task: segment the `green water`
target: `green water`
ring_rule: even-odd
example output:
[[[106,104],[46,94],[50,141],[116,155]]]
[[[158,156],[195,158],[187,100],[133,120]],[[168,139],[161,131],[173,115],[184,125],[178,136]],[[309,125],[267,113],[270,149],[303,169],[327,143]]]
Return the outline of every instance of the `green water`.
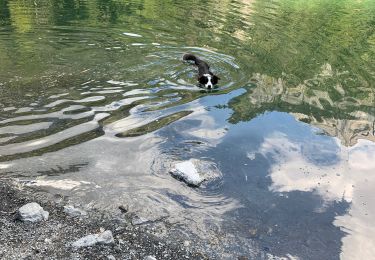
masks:
[[[369,245],[374,241],[365,238],[374,232],[361,229],[372,225],[370,218],[375,212],[373,194],[367,186],[372,180],[375,133],[375,0],[361,0],[203,1],[37,0],[0,0],[0,176],[43,181],[42,189],[52,192],[63,192],[50,183],[69,180],[82,183],[66,194],[88,203],[92,201],[107,209],[109,200],[114,205],[135,196],[134,209],[142,213],[139,202],[151,205],[157,201],[158,206],[188,228],[193,217],[202,220],[186,230],[204,238],[207,221],[224,233],[233,234],[239,240],[223,240],[227,247],[215,253],[202,246],[213,257],[230,257],[237,254],[267,259],[268,255],[325,258],[329,259],[373,256]],[[176,160],[183,160],[196,157],[205,158],[217,165],[221,172],[219,180],[195,191],[170,178],[165,169]],[[180,60],[185,52],[194,53],[209,63],[212,69],[222,79],[217,89],[208,91],[197,86],[195,67]],[[89,189],[78,186],[85,182],[93,184]],[[217,236],[211,233],[206,240]],[[358,244],[367,249],[361,251]],[[304,235],[306,228],[310,235]]]

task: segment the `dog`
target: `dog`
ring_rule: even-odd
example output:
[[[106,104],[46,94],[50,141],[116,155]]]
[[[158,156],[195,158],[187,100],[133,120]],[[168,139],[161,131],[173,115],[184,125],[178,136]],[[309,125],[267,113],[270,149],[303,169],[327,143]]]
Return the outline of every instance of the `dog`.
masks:
[[[212,73],[208,64],[207,63],[196,56],[188,53],[183,55],[183,60],[187,61],[192,60],[198,68],[198,79],[199,83],[206,87],[208,89],[212,89],[214,85],[216,85],[220,79],[220,78]]]

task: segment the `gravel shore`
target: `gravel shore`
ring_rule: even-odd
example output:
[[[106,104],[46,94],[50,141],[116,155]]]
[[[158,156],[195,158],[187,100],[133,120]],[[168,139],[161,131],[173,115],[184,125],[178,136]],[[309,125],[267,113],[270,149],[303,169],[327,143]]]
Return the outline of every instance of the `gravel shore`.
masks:
[[[134,225],[126,212],[119,209],[119,214],[115,216],[108,213],[96,210],[89,211],[84,217],[73,217],[64,212],[64,205],[55,201],[44,194],[27,187],[16,185],[13,181],[6,179],[0,179],[0,259],[128,259],[208,259],[205,255],[198,252],[193,252],[193,249],[174,239],[170,241],[166,238],[161,238],[152,234],[153,232],[146,227]],[[48,220],[35,223],[29,223],[16,220],[16,212],[22,206],[31,202],[38,202],[49,214]],[[110,244],[97,244],[88,247],[74,248],[71,243],[90,234],[97,234],[106,230],[112,231],[114,242]]]

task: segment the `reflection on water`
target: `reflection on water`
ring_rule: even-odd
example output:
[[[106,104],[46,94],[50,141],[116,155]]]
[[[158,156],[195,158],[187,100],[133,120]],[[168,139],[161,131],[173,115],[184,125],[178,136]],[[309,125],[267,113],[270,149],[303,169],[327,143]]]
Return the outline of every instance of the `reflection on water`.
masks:
[[[67,0],[37,1],[0,1],[0,176],[17,178],[21,181],[54,193],[69,195],[71,200],[114,211],[118,205],[125,204],[134,212],[155,222],[161,219],[173,227],[169,234],[205,238],[196,242],[212,257],[231,258],[235,255],[267,259],[277,256],[289,259],[303,258],[328,259],[370,259],[374,253],[372,222],[374,206],[371,193],[375,131],[375,66],[374,1],[320,1],[289,0],[285,1],[207,1],[203,9],[201,4],[191,0],[178,2],[145,0],[119,1],[71,1]],[[175,162],[197,158],[216,166],[220,177],[206,183],[198,189],[192,189],[172,178],[168,172]],[[196,86],[196,69],[180,60],[185,51],[200,55],[222,79],[219,89],[207,91]]]
[[[371,259],[375,253],[372,238],[375,234],[375,230],[370,224],[374,211],[375,202],[373,199],[371,188],[375,182],[372,172],[375,172],[374,155],[375,144],[361,140],[356,146],[348,148],[343,146],[337,154],[336,151],[324,151],[318,155],[327,158],[327,154],[333,156],[337,157],[327,165],[320,164],[319,161],[311,161],[310,154],[303,151],[308,145],[299,143],[295,143],[282,134],[275,134],[266,138],[261,148],[261,153],[270,154],[278,163],[272,167],[270,175],[272,180],[271,190],[279,192],[290,192],[296,190],[308,192],[313,192],[319,194],[324,200],[322,207],[318,211],[324,211],[326,206],[335,201],[346,201],[351,204],[347,214],[335,218],[334,224],[350,234],[343,239],[342,256],[348,259]],[[313,144],[312,149],[320,148]],[[319,149],[316,151],[323,151]]]

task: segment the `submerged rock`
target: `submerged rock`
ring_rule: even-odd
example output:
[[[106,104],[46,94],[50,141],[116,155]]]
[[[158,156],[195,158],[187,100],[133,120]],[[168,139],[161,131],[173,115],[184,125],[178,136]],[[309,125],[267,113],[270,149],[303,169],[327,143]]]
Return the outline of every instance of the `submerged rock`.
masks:
[[[109,244],[114,243],[114,239],[111,231],[109,230],[108,230],[98,234],[91,234],[81,238],[76,241],[72,243],[72,247],[79,248],[83,247],[87,247],[92,246],[96,244]]]
[[[24,222],[37,222],[45,220],[48,220],[49,214],[50,213],[46,211],[37,203],[33,202],[25,205],[18,209],[17,214],[17,219],[18,219]]]
[[[66,205],[68,206],[64,206],[64,210],[63,211],[67,214],[72,217],[76,217],[85,216],[87,215],[86,211],[83,210],[70,205]]]
[[[205,161],[194,159],[189,159],[191,160],[176,163],[170,172],[174,177],[185,182],[186,183],[191,186],[198,187],[205,181],[211,179],[219,177],[220,174],[216,167],[213,163]]]
[[[186,161],[178,163],[174,166],[176,167],[171,170],[171,174],[175,177],[185,182],[190,185],[195,186],[199,186],[204,180],[204,179],[198,172],[195,165],[192,160],[188,160],[190,161]]]

